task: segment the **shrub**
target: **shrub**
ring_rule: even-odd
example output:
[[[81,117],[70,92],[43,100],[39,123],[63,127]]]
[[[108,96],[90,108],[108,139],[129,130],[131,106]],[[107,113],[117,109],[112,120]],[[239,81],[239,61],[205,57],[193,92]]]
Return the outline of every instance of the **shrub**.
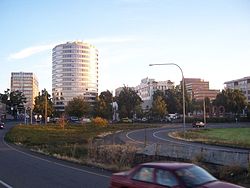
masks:
[[[135,146],[131,145],[102,145],[98,146],[93,146],[89,147],[89,151],[88,152],[89,156],[88,157],[94,162],[116,166],[117,169],[115,170],[119,170],[125,167],[131,167],[130,165],[132,164],[136,153],[137,149]]]
[[[108,125],[108,121],[107,120],[100,117],[97,117],[93,119],[92,122],[93,124],[98,126],[105,127]]]

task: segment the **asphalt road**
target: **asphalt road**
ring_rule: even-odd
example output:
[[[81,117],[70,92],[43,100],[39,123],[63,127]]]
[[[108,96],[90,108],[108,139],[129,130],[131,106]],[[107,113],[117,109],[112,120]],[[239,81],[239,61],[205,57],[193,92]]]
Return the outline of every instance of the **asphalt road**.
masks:
[[[108,187],[111,174],[111,172],[101,170],[89,167],[85,167],[80,165],[55,159],[51,157],[46,156],[31,152],[20,147],[8,144],[4,140],[4,135],[12,125],[7,123],[6,128],[0,131],[0,188],[41,188],[58,188],[56,187],[65,188],[103,188]]]
[[[138,144],[139,145],[145,145],[145,141],[146,139],[146,144],[149,145],[155,143],[171,143],[185,145],[189,145],[197,147],[209,148],[214,150],[233,151],[246,152],[250,152],[250,149],[244,149],[240,148],[230,147],[211,145],[204,144],[200,143],[185,141],[173,138],[168,135],[168,133],[175,131],[180,131],[184,130],[182,124],[168,124],[160,128],[150,128],[138,130],[136,130],[121,134],[120,137],[124,142],[133,142]],[[208,128],[224,128],[243,127],[250,127],[249,123],[227,124],[223,124],[219,123],[221,124],[208,124]],[[185,129],[198,129],[196,128],[192,128],[191,124],[187,124]]]

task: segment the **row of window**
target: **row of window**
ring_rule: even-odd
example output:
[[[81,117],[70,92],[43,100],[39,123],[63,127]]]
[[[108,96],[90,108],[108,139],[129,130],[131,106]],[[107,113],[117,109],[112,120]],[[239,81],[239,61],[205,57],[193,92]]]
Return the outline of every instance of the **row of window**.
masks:
[[[17,73],[12,73],[12,75],[17,76],[21,76],[25,75],[29,76],[33,76],[33,73],[27,73],[23,72],[19,72]]]
[[[63,53],[90,53],[88,51],[84,50],[63,50]]]
[[[83,69],[77,68],[79,69],[74,68],[76,69],[68,68],[63,68],[62,71],[65,72],[89,72],[89,70],[87,69]]]
[[[89,63],[89,60],[83,59],[63,59],[62,62],[84,62]]]
[[[89,65],[87,64],[73,64],[75,65],[69,64],[63,64],[62,67],[76,67],[74,68],[81,67],[89,67]],[[52,67],[55,68],[55,66]]]
[[[11,79],[13,80],[24,81],[33,81],[33,77],[12,77]]]
[[[89,47],[88,46],[76,45],[65,45],[64,44],[63,49],[69,48],[80,49],[89,49]]]
[[[89,58],[89,56],[87,55],[73,54],[66,54],[62,56],[64,57],[62,58]]]
[[[77,76],[75,77],[79,76],[88,78],[90,76],[88,73],[88,75],[81,73],[74,73],[76,74],[68,73],[63,73],[62,76],[69,76],[73,77]],[[94,75],[94,77],[99,77],[95,75]],[[98,74],[98,72],[95,73]]]

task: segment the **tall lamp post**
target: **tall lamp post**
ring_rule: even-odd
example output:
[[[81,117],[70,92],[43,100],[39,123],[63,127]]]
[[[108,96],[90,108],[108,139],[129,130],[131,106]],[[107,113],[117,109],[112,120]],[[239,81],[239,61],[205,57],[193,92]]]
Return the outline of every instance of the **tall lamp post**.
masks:
[[[206,108],[205,95],[203,98],[203,112],[204,124],[206,124]]]
[[[186,127],[185,122],[185,90],[184,85],[185,87],[184,82],[184,75],[182,70],[180,66],[174,63],[163,63],[161,64],[149,64],[149,66],[153,66],[164,65],[172,65],[176,66],[180,69],[182,76],[182,86],[183,102],[183,131],[185,134],[186,129],[185,131]]]

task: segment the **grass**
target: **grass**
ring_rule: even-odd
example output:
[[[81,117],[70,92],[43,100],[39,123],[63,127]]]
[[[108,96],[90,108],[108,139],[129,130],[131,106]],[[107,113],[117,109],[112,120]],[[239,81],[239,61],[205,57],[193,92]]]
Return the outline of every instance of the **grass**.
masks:
[[[193,141],[205,143],[209,144],[213,144],[229,146],[240,147],[246,148],[250,148],[250,128],[222,128],[220,129],[208,129],[188,130],[185,134],[185,139],[187,139]],[[183,133],[179,132],[174,135],[179,137],[184,138]]]
[[[53,155],[57,155],[70,157],[77,158],[77,159],[87,157],[89,145],[93,139],[106,132],[114,133],[119,130],[128,130],[144,128],[145,124],[115,124],[109,125],[105,127],[96,126],[92,124],[78,125],[68,125],[63,128],[56,124],[46,125],[48,126],[34,125],[19,125],[12,128],[6,135],[5,139],[10,142],[22,145],[30,149],[41,151],[48,154]],[[153,126],[147,125],[145,127],[151,127]]]

